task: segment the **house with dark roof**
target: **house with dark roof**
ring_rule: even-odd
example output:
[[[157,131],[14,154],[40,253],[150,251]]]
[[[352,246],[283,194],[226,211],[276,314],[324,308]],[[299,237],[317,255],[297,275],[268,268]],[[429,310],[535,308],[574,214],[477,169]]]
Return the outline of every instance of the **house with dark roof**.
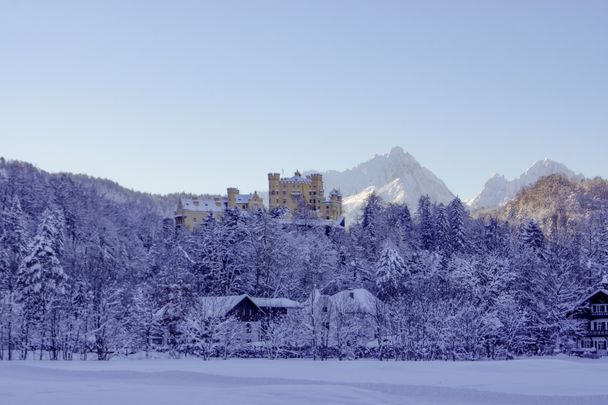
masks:
[[[285,298],[271,298],[253,297],[246,294],[241,295],[225,296],[213,296],[201,297],[198,303],[204,313],[206,318],[225,319],[231,317],[244,324],[245,335],[246,342],[255,342],[260,341],[263,336],[263,330],[264,322],[274,317],[280,316],[284,316],[293,311],[297,311],[301,309],[302,305],[295,301]]]
[[[597,289],[580,300],[572,314],[574,318],[585,320],[587,324],[586,331],[584,335],[578,338],[576,351],[583,354],[587,353],[605,357],[608,353],[608,275],[603,277],[601,282]]]

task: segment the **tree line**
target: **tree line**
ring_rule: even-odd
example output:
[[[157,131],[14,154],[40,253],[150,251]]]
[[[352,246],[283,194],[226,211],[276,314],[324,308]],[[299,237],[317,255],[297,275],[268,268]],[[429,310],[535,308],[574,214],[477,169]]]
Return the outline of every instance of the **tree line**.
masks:
[[[84,186],[68,175],[50,175],[16,164],[4,164],[0,173],[0,356],[4,359],[65,359],[94,357],[102,359],[141,352],[166,352],[174,356],[195,355],[205,358],[253,355],[344,358],[371,357],[410,360],[500,359],[531,355],[547,355],[570,350],[576,337],[582,333],[584,325],[567,315],[582,295],[590,290],[608,269],[608,213],[597,211],[578,224],[540,226],[534,219],[515,224],[493,218],[472,218],[458,197],[445,206],[422,197],[413,213],[406,205],[388,204],[372,193],[358,220],[347,229],[335,226],[320,226],[303,205],[289,218],[282,210],[249,213],[227,208],[221,221],[210,217],[190,234],[167,220],[147,204],[109,199],[94,187]],[[254,348],[242,337],[244,325],[232,319],[209,319],[202,305],[201,297],[247,294],[260,297],[287,297],[306,304],[316,294],[331,295],[348,288],[366,288],[383,302],[373,319],[355,318],[343,321],[339,337],[333,344],[323,338],[322,325],[309,310],[267,321],[262,345]],[[361,333],[361,328],[374,328],[372,340]]]

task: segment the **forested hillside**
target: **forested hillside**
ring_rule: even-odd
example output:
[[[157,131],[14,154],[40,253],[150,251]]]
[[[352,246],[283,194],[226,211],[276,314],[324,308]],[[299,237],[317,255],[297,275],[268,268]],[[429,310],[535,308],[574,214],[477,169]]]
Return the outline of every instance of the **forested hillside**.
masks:
[[[538,221],[545,231],[550,232],[555,227],[564,227],[582,229],[587,228],[589,222],[595,218],[605,216],[608,209],[608,181],[601,178],[587,179],[571,179],[563,175],[556,174],[540,178],[537,182],[525,188],[517,194],[516,198],[501,208],[497,210],[496,214],[500,219],[518,223],[530,218],[534,218]]]
[[[307,211],[295,212],[298,226],[284,219],[281,212],[247,214],[237,210],[227,210],[222,221],[208,219],[191,235],[163,221],[162,206],[154,197],[140,194],[118,198],[113,183],[101,190],[94,180],[78,180],[69,175],[50,175],[24,163],[0,162],[0,354],[6,359],[24,358],[34,352],[37,356],[69,359],[93,354],[100,359],[143,351],[164,351],[176,356],[200,354],[206,344],[219,345],[223,356],[267,355],[272,356],[337,356],[341,358],[368,357],[407,359],[474,359],[546,354],[569,350],[582,325],[566,317],[575,302],[599,281],[608,268],[608,216],[604,207],[578,219],[579,227],[568,227],[568,221],[556,221],[551,228],[544,228],[530,218],[517,224],[493,218],[473,220],[458,197],[447,205],[432,203],[428,197],[422,197],[415,212],[400,204],[387,204],[374,194],[367,199],[360,223],[345,229],[316,225]],[[211,323],[198,304],[203,296],[250,294],[261,297],[287,297],[304,303],[315,292],[334,293],[347,288],[367,288],[386,304],[376,312],[375,343],[361,341],[357,323],[350,323],[341,331],[342,343],[328,350],[319,338],[321,327],[305,309],[295,318],[276,318],[260,347],[251,348],[230,322]],[[556,204],[569,195],[555,194]]]

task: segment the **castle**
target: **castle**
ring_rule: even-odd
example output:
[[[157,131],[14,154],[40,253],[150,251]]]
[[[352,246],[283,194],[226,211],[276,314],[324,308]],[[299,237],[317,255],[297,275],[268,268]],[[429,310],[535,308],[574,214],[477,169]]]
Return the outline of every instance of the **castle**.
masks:
[[[241,194],[237,188],[231,187],[227,189],[227,195],[204,198],[195,197],[193,198],[180,198],[175,214],[175,222],[177,226],[184,226],[190,231],[199,224],[212,215],[217,219],[220,219],[227,208],[236,208],[246,211],[254,211],[264,208],[263,200],[256,192],[249,194]]]
[[[343,221],[342,214],[342,197],[339,191],[334,189],[329,193],[329,198],[325,198],[324,192],[323,179],[321,174],[311,174],[304,177],[297,170],[293,177],[283,178],[277,173],[268,173],[269,189],[269,210],[271,211],[276,208],[286,208],[293,212],[303,203],[321,219],[337,221]]]
[[[333,189],[327,198],[325,199],[322,174],[312,174],[304,177],[297,170],[293,177],[283,178],[277,173],[268,173],[269,189],[269,211],[279,208],[284,208],[294,212],[303,204],[320,219],[337,222],[344,227],[344,220],[342,216],[342,197],[339,191]],[[225,196],[180,198],[174,217],[176,226],[182,226],[191,231],[211,215],[218,219],[222,217],[225,210],[229,208],[235,208],[245,211],[255,211],[259,209],[264,209],[263,199],[255,192],[251,194],[241,194],[237,188],[229,187]]]

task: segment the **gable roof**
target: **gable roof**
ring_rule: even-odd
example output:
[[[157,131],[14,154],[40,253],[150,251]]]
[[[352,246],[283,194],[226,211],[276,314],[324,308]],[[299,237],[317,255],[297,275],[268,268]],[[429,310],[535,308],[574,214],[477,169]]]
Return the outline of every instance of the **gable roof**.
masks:
[[[608,296],[608,290],[603,288],[599,288],[601,289],[598,289],[592,293],[588,295],[583,299],[579,301],[578,306],[581,306],[594,297],[599,294],[604,294],[607,298]]]
[[[242,301],[249,297],[245,294],[241,295],[225,296],[213,296],[201,297],[198,302],[206,317],[212,318],[217,317],[224,317],[235,307]]]
[[[250,297],[255,304],[260,307],[265,308],[301,308],[302,306],[301,304],[293,300],[285,298],[270,298]]]
[[[246,294],[241,295],[223,296],[211,296],[201,297],[199,300],[199,304],[207,317],[213,318],[216,317],[224,317],[240,303],[244,300],[249,300],[255,306],[263,312],[263,308],[300,308],[301,304],[295,301],[285,298],[269,298],[253,297]]]

